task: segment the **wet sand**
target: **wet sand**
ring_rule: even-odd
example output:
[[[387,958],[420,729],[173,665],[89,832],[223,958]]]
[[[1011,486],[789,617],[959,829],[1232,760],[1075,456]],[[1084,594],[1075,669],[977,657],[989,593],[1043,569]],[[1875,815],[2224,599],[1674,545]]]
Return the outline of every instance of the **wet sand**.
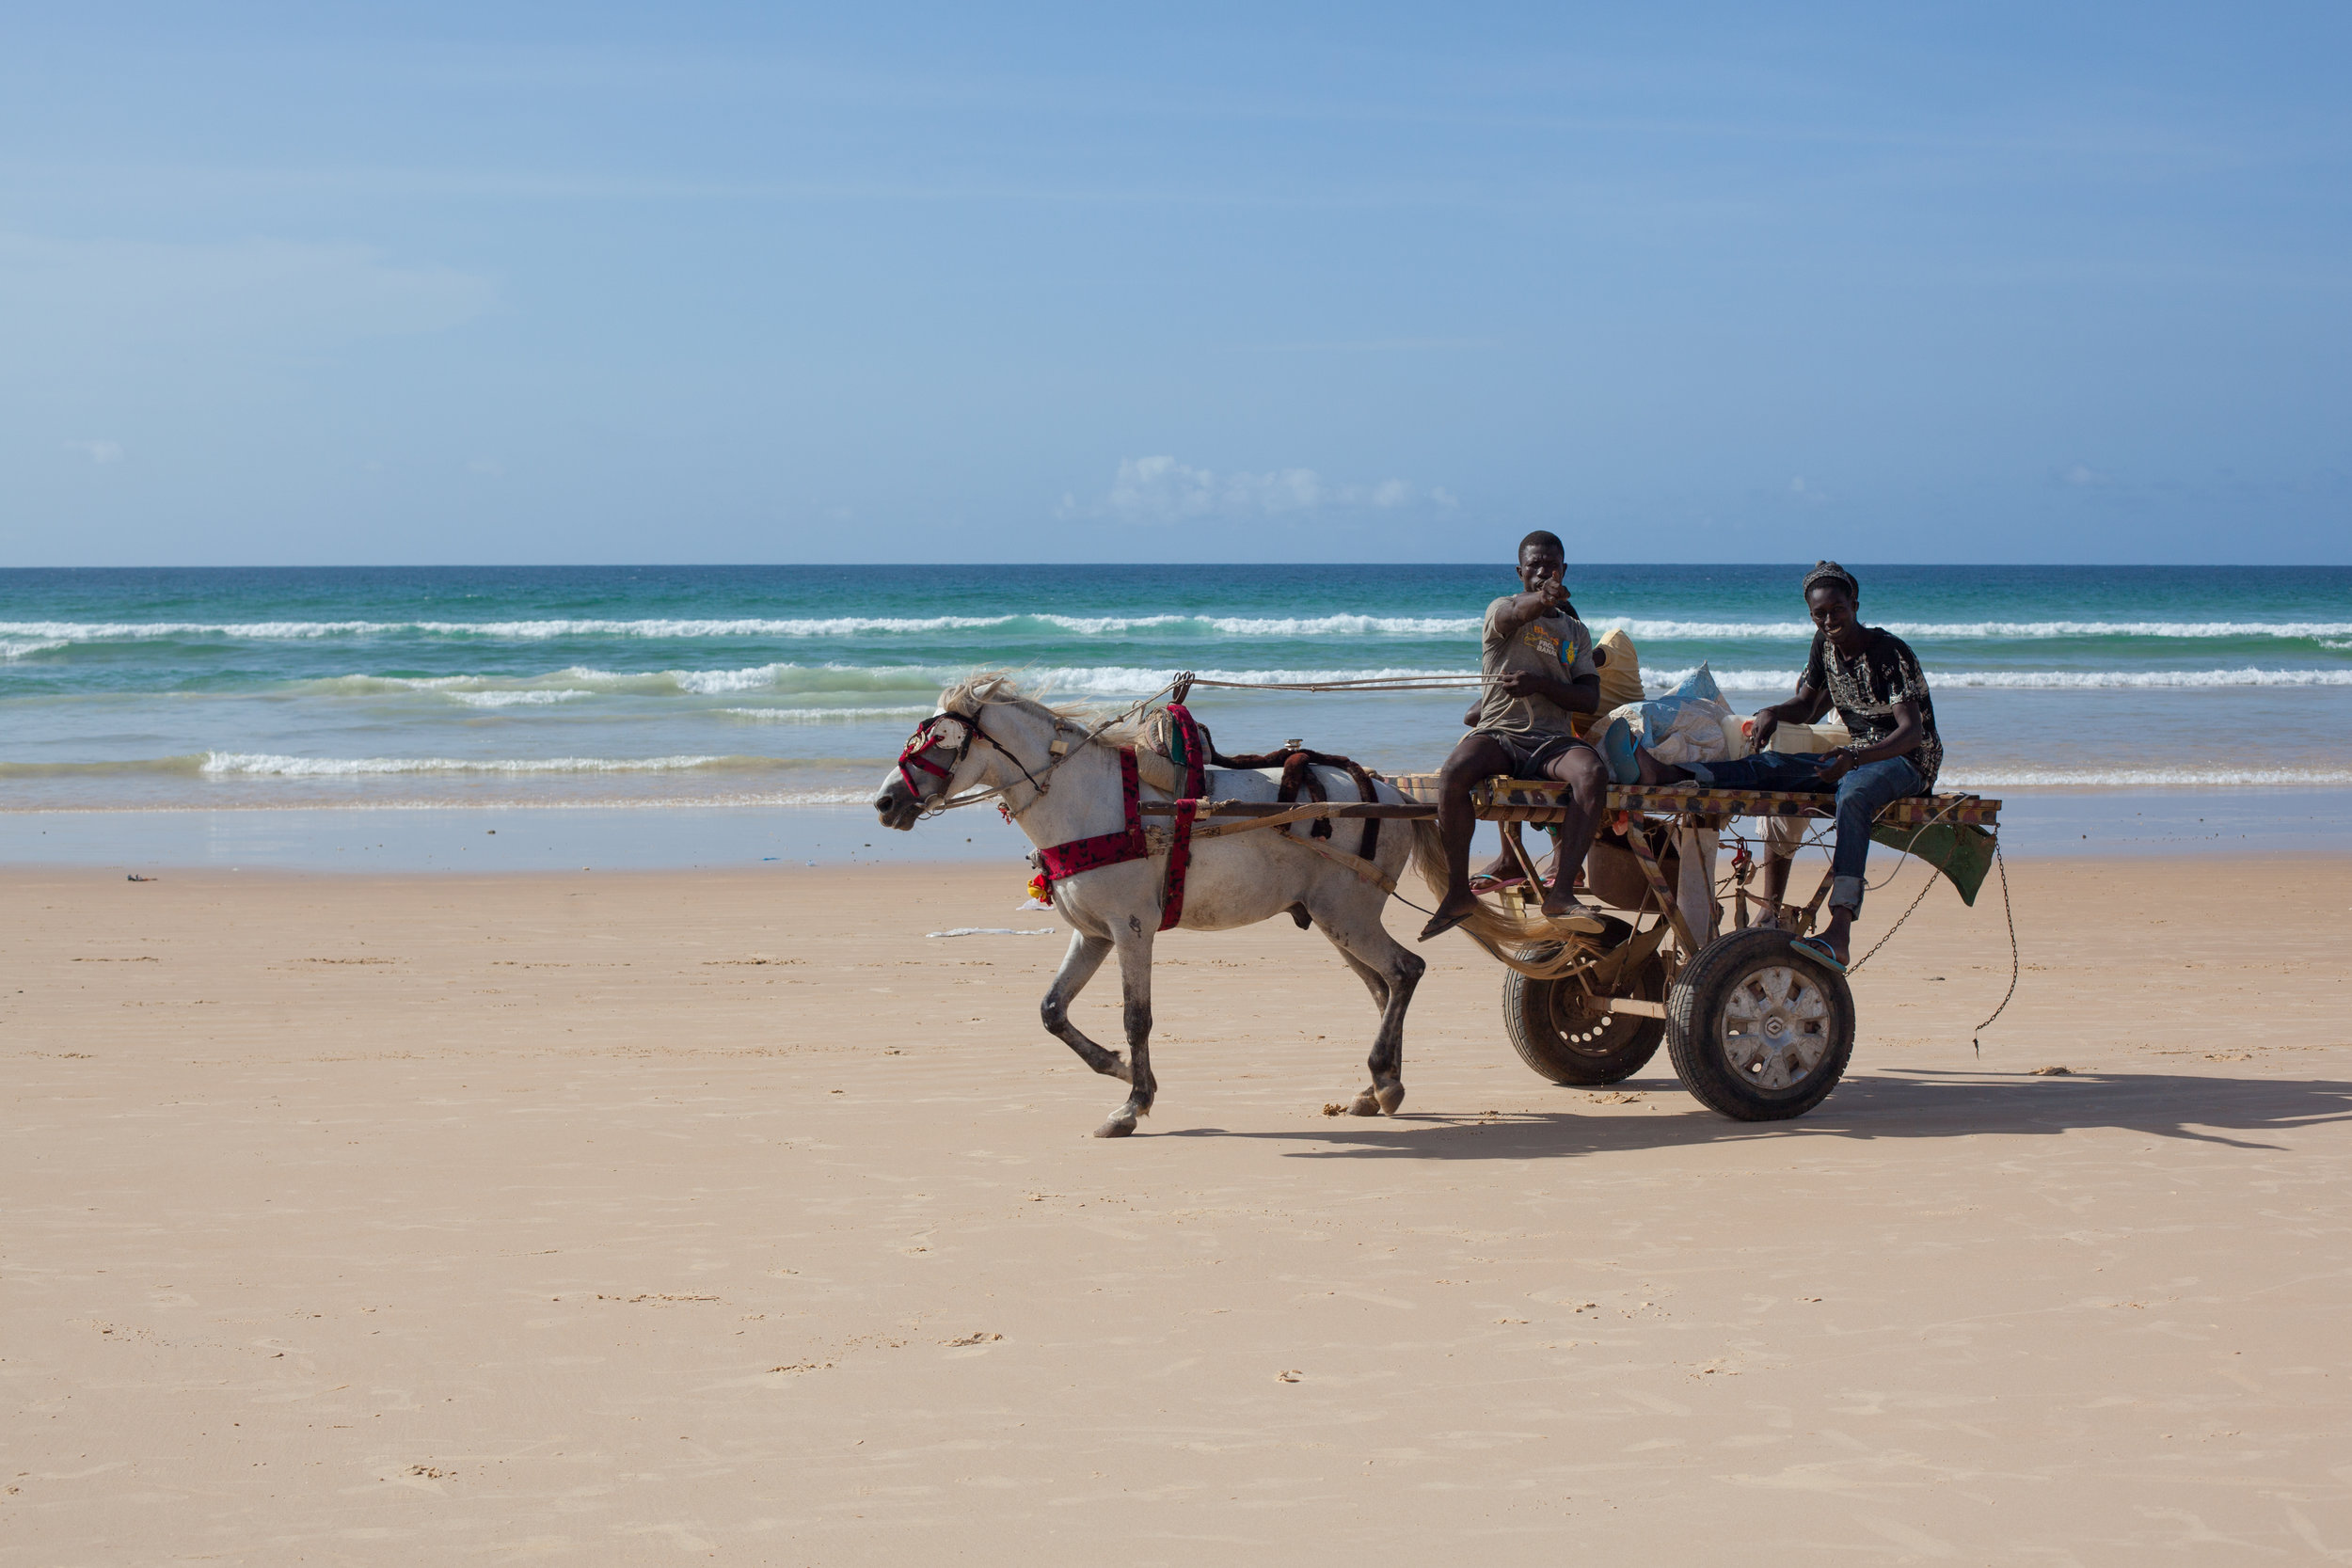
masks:
[[[2013,862],[2024,984],[1977,1057],[1968,1039],[2009,979],[1998,888],[1970,911],[1940,888],[1855,985],[1863,1028],[1853,1074],[1806,1119],[1743,1127],[1696,1106],[1660,1060],[1616,1092],[1556,1088],[1519,1066],[1499,1026],[1499,970],[1459,940],[1436,948],[1408,1037],[1403,1117],[1324,1117],[1361,1085],[1372,1011],[1324,942],[1289,926],[1162,940],[1156,1113],[1125,1143],[1082,1136],[1123,1094],[1041,1034],[1035,1006],[1061,945],[1053,936],[925,938],[954,926],[1033,927],[1009,865],[400,877],[0,873],[6,1227],[0,1233],[0,1562],[915,1561],[1486,1560],[2255,1562],[2352,1555],[2352,1006],[2346,859]],[[1115,1032],[1115,986],[1100,981],[1077,1015],[1099,1037]],[[1871,897],[1866,942],[1910,902],[1909,875]]]

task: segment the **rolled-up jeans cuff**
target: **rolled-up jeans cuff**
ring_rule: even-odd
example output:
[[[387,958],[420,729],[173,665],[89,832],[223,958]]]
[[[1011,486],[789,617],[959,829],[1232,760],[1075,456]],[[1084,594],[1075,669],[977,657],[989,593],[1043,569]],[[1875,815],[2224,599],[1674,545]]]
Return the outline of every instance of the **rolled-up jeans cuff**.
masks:
[[[1845,908],[1858,912],[1862,906],[1865,888],[1864,879],[1859,876],[1838,876],[1834,879],[1828,903],[1831,908]]]

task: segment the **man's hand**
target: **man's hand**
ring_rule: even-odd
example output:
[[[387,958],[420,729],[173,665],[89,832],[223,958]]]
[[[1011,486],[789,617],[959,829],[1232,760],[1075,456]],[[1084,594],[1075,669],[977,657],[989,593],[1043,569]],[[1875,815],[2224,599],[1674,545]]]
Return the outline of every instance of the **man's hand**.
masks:
[[[1841,749],[1830,754],[1829,760],[1820,769],[1818,778],[1823,784],[1834,784],[1858,765],[1852,749]]]
[[[1513,699],[1552,695],[1551,688],[1558,684],[1538,673],[1520,671],[1510,671],[1494,677],[1493,686]]]
[[[1770,739],[1781,722],[1780,717],[1773,707],[1768,707],[1757,711],[1751,719],[1752,728],[1750,734],[1752,752],[1761,752],[1768,749]]]
[[[1540,580],[1534,592],[1541,601],[1547,614],[1558,610],[1569,602],[1569,594],[1561,578],[1548,577]]]

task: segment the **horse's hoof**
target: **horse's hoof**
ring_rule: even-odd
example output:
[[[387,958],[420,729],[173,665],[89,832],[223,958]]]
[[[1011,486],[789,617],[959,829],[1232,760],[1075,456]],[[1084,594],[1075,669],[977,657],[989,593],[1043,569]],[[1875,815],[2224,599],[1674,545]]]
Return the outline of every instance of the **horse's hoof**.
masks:
[[[1348,1114],[1359,1117],[1372,1117],[1379,1115],[1382,1108],[1374,1089],[1368,1087],[1358,1094],[1348,1107]]]
[[[1405,1101],[1405,1091],[1401,1083],[1392,1083],[1380,1085],[1374,1091],[1380,1110],[1393,1116]]]
[[[1095,1130],[1092,1135],[1098,1138],[1114,1138],[1129,1136],[1136,1131],[1136,1114],[1132,1108],[1122,1107]]]

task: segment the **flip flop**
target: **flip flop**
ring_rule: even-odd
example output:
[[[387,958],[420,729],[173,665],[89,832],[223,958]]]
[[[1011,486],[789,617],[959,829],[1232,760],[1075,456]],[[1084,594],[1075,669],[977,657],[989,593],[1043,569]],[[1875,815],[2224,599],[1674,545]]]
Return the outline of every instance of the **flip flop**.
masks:
[[[1581,904],[1556,914],[1545,914],[1544,918],[1556,929],[1581,935],[1597,934],[1607,929],[1606,918]]]
[[[1525,885],[1526,879],[1520,875],[1499,877],[1482,873],[1470,878],[1469,887],[1473,895],[1498,893],[1507,888]]]
[[[1640,783],[1641,775],[1628,721],[1621,717],[1612,721],[1600,733],[1594,744],[1597,751],[1610,770],[1614,783],[1620,785],[1631,785]]]
[[[1834,952],[1822,939],[1810,935],[1792,939],[1789,945],[1808,958],[1836,973],[1842,974],[1846,973],[1846,965],[1837,958]]]
[[[1417,938],[1418,942],[1425,942],[1454,928],[1470,918],[1474,911],[1467,911],[1453,915],[1434,914]]]

